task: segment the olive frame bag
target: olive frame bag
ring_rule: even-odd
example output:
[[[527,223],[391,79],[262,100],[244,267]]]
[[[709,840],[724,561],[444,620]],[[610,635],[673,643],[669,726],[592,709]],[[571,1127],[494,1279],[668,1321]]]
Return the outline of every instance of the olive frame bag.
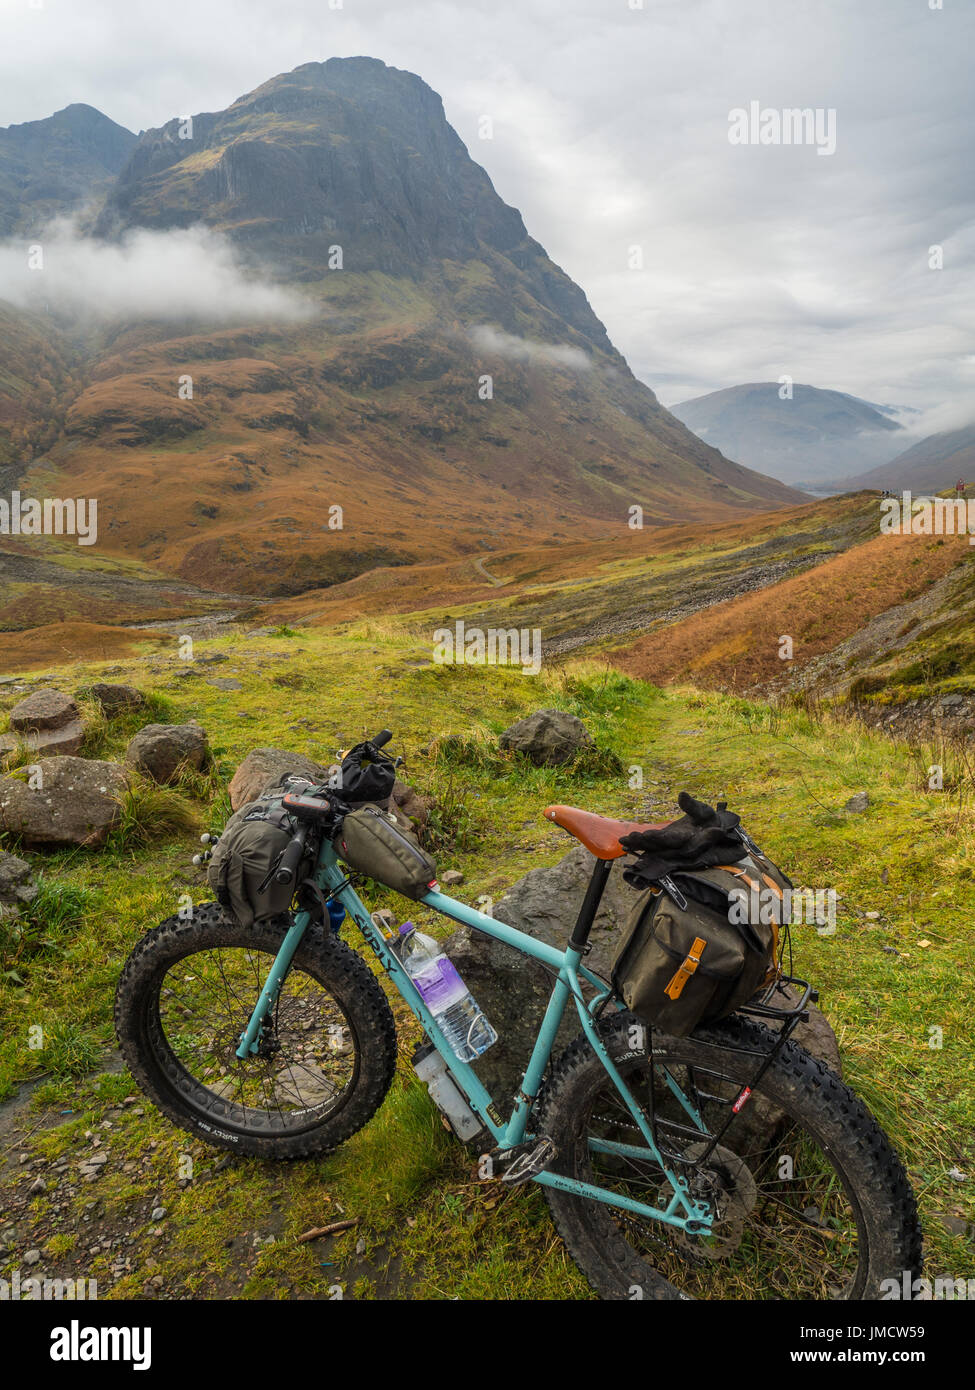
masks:
[[[784,889],[793,885],[760,851],[751,852],[735,864],[674,874],[640,893],[625,925],[622,942],[611,967],[614,990],[633,1014],[671,1036],[686,1036],[700,1024],[724,1018],[749,1001],[765,984],[777,977],[780,927],[783,922]],[[754,910],[761,900],[748,895],[763,892],[773,911]]]
[[[352,869],[412,899],[418,900],[436,886],[436,862],[420,845],[405,817],[378,805],[364,805],[346,814],[341,827],[333,841],[333,847],[338,857]]]

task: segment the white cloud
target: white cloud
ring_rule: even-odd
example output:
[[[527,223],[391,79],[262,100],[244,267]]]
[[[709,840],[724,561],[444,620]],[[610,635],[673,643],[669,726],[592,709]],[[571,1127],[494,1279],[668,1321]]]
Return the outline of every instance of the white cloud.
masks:
[[[512,335],[491,325],[478,325],[468,329],[468,338],[479,352],[516,361],[523,361],[533,365],[551,365],[579,371],[589,370],[592,364],[589,356],[580,348],[570,345],[555,345]]]
[[[108,320],[133,318],[196,319],[211,322],[298,319],[311,316],[316,310],[306,299],[245,269],[228,239],[202,226],[164,231],[134,230],[115,243],[84,236],[71,220],[60,220],[33,242],[20,238],[0,242],[0,298],[22,308],[44,308],[56,313],[93,315]]]
[[[792,378],[874,400],[929,408],[971,400],[975,275],[970,137],[975,93],[970,73],[975,7],[953,0],[933,11],[924,0],[806,0],[800,5],[770,6],[767,0],[647,0],[641,10],[617,0],[350,0],[337,10],[315,0],[272,6],[265,0],[207,0],[178,19],[156,0],[127,0],[123,25],[117,0],[49,1],[38,11],[17,0],[0,0],[0,124],[39,118],[72,101],[86,101],[133,129],[160,125],[173,116],[224,107],[271,76],[308,61],[365,53],[418,74],[443,96],[448,117],[504,198],[522,211],[528,230],[582,287],[631,367],[669,403],[745,381]],[[773,107],[835,107],[838,149],[829,159],[803,147],[734,147],[728,143],[728,112],[754,99]],[[928,247],[945,246],[944,271],[927,269]],[[642,246],[645,270],[627,270],[627,250]],[[478,139],[480,117],[493,119],[493,139]]]

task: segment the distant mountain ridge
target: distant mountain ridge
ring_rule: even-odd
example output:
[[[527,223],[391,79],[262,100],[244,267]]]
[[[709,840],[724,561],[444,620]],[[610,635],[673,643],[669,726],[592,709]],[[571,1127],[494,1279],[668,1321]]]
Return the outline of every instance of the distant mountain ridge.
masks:
[[[906,488],[936,492],[953,487],[959,479],[975,486],[975,423],[955,430],[942,432],[925,437],[883,465],[852,477],[837,480],[836,486],[850,491],[866,488],[886,488],[895,491]]]
[[[897,435],[902,427],[893,416],[900,408],[876,405],[846,393],[794,382],[791,397],[782,398],[779,383],[746,383],[672,405],[671,411],[704,440],[739,462],[800,487],[850,474],[892,456],[897,450]]]
[[[87,104],[72,104],[47,118],[0,129],[0,236],[38,232],[55,215],[72,212],[87,201],[103,197],[135,147],[138,137]]]

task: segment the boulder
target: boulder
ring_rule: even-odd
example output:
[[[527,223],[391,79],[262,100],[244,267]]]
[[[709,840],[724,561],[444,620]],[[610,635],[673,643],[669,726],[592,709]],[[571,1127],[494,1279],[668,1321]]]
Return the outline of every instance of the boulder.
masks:
[[[230,783],[229,792],[231,806],[234,811],[247,804],[258,799],[264,792],[279,785],[284,778],[290,775],[305,777],[318,784],[328,779],[328,769],[302,754],[273,748],[258,748],[250,752],[239,765]]]
[[[845,804],[843,809],[848,812],[853,813],[861,813],[866,811],[870,804],[870,799],[866,792],[861,791],[851,796]]]
[[[500,735],[499,744],[501,748],[522,753],[537,765],[554,766],[568,761],[582,748],[593,744],[593,739],[580,719],[571,714],[556,710],[541,710],[516,722]]]
[[[15,705],[10,713],[11,734],[0,739],[0,754],[10,752],[21,742],[33,752],[52,756],[56,754],[72,755],[80,749],[84,736],[84,727],[79,706],[72,697],[54,689],[41,689],[30,694]]]
[[[6,851],[0,851],[0,918],[18,916],[22,907],[27,906],[37,894],[37,886],[30,867],[25,861]]]
[[[140,729],[130,741],[126,751],[126,763],[161,784],[172,782],[182,766],[197,770],[204,766],[208,755],[207,734],[199,724],[192,722],[179,725],[149,724]]]
[[[121,799],[127,785],[125,770],[119,764],[70,756],[59,756],[39,759],[36,790],[18,776],[0,778],[0,829],[21,837],[28,845],[101,847],[121,814]]]
[[[91,696],[97,702],[108,717],[143,707],[145,703],[145,696],[134,687],[122,684],[95,683],[91,688]]]
[[[473,1067],[502,1109],[509,1108],[522,1078],[552,987],[552,975],[524,955],[467,927],[460,927],[444,947],[500,1037]],[[592,873],[595,858],[580,844],[554,865],[532,870],[521,879],[494,905],[493,917],[561,950],[565,948]],[[637,894],[623,881],[622,867],[633,860],[628,857],[614,861],[590,936],[591,950],[584,963],[595,973],[607,978]],[[793,1036],[799,1044],[839,1073],[840,1061],[835,1037],[823,1014],[811,1006],[809,1024],[799,1024]],[[555,1043],[554,1056],[582,1031],[575,1009],[565,1014]],[[784,1117],[757,1097],[751,1122],[768,1130]]]

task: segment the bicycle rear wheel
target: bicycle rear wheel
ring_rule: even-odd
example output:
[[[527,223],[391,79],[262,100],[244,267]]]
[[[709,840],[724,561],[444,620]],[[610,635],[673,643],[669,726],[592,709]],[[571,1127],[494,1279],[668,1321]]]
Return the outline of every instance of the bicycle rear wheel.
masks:
[[[914,1278],[921,1266],[921,1239],[914,1197],[899,1158],[865,1107],[839,1078],[792,1043],[784,1047],[711,1154],[666,1080],[668,1071],[713,1135],[726,1123],[731,1106],[776,1041],[769,1029],[735,1018],[682,1040],[653,1034],[653,1065],[646,1048],[633,1048],[635,1018],[623,1013],[607,1024],[603,1041],[638,1102],[656,1112],[658,1146],[671,1170],[686,1179],[692,1196],[707,1203],[714,1217],[710,1234],[694,1236],[666,1224],[546,1187],[545,1192],[557,1228],[574,1260],[601,1297],[615,1299],[877,1299],[885,1279]],[[585,1040],[579,1038],[558,1061],[542,1104],[541,1127],[559,1149],[552,1171],[610,1189],[662,1210],[668,1206],[673,1187],[652,1157],[612,1081]]]

